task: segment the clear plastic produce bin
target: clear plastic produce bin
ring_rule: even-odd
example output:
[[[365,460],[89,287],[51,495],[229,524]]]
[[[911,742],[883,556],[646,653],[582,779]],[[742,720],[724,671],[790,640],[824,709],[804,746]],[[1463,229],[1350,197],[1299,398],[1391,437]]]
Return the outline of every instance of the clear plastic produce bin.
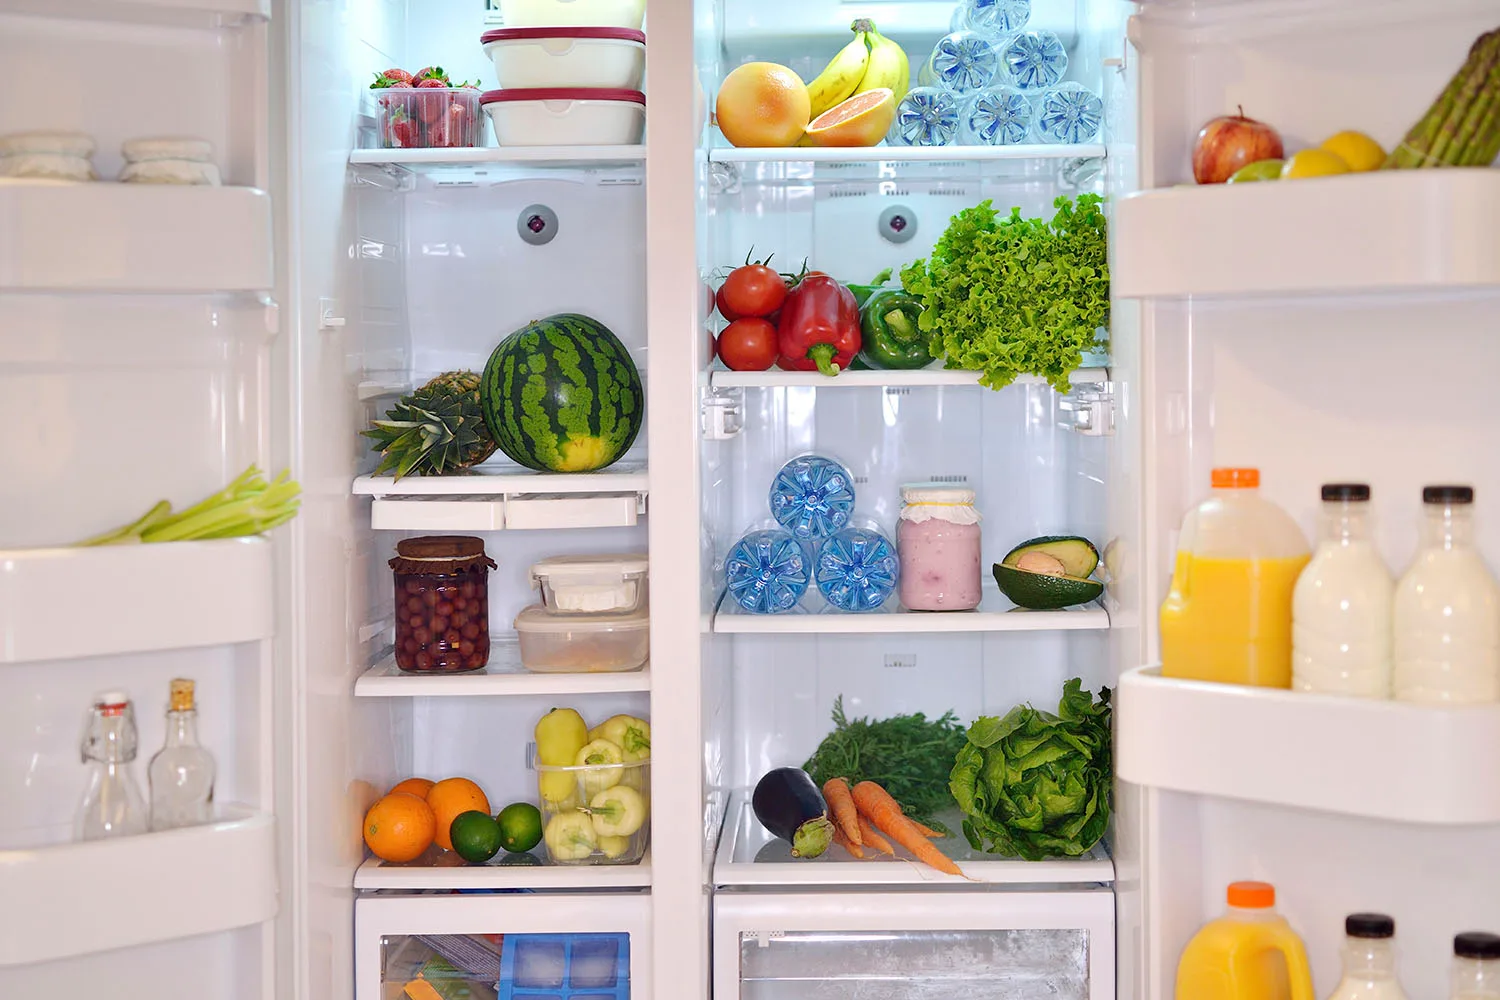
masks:
[[[641,861],[649,841],[650,821],[650,759],[613,764],[561,767],[536,764],[544,829],[543,844],[552,863],[576,865],[631,864]]]
[[[392,88],[371,91],[376,106],[381,148],[460,148],[481,146],[482,128],[480,105],[481,90],[472,88]]]

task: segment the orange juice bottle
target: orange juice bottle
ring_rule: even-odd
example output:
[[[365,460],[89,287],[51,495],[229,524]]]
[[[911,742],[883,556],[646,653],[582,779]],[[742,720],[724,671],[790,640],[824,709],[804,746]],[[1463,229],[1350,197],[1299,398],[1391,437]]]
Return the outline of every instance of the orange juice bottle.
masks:
[[[1235,882],[1227,888],[1228,913],[1204,925],[1185,947],[1178,965],[1175,993],[1176,1000],[1314,1000],[1310,970],[1303,943],[1284,918],[1275,911],[1275,887],[1263,882]]]
[[[1283,688],[1291,687],[1292,590],[1311,554],[1300,528],[1285,511],[1259,495],[1259,472],[1255,469],[1218,468],[1212,471],[1212,496],[1187,514],[1182,526],[1169,593],[1159,612],[1163,676]]]

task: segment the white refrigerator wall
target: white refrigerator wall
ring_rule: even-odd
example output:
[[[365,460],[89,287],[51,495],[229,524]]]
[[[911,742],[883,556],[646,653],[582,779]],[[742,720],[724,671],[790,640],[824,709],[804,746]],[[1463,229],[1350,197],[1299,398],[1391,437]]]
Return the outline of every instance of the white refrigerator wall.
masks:
[[[1500,424],[1485,399],[1488,367],[1498,358],[1491,331],[1496,295],[1460,292],[1443,294],[1376,293],[1365,297],[1152,300],[1141,303],[1141,389],[1129,418],[1143,427],[1144,548],[1139,599],[1143,642],[1116,644],[1117,656],[1158,659],[1157,608],[1168,587],[1180,519],[1206,495],[1210,468],[1225,465],[1259,466],[1265,495],[1291,513],[1311,541],[1316,540],[1319,485],[1342,480],[1372,484],[1376,543],[1391,570],[1399,575],[1415,551],[1421,486],[1442,481],[1474,485],[1479,545],[1493,567],[1500,554],[1499,477],[1486,459]],[[1140,873],[1143,922],[1138,939],[1121,933],[1122,974],[1133,952],[1146,956],[1133,995],[1144,998],[1170,995],[1180,951],[1201,923],[1221,913],[1228,881],[1261,878],[1277,885],[1279,907],[1306,941],[1319,996],[1335,988],[1345,914],[1371,909],[1395,916],[1402,981],[1411,996],[1444,996],[1453,932],[1500,925],[1492,867],[1483,861],[1500,833],[1494,826],[1437,826],[1396,823],[1123,785],[1116,862],[1123,889]],[[1302,3],[1144,4],[1130,27],[1129,63],[1141,73],[1140,185],[1148,190],[1190,180],[1189,147],[1202,121],[1236,109],[1278,126],[1291,153],[1342,129],[1361,129],[1390,149],[1442,89],[1477,34],[1494,27],[1495,5],[1454,0],[1424,8],[1419,19],[1407,5],[1308,0]],[[1359,769],[1359,747],[1327,745],[1321,751]],[[1254,745],[1239,749],[1240,767],[1256,767]],[[1295,253],[1297,232],[1285,233],[1288,253]]]

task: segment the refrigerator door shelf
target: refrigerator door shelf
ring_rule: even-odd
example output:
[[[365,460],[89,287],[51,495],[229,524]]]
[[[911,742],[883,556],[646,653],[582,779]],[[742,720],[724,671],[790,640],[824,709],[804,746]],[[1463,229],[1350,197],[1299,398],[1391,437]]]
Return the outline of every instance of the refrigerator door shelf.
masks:
[[[245,21],[264,21],[271,17],[271,0],[6,0],[4,7],[5,13],[20,13],[61,18],[94,20],[118,23],[197,28],[218,28],[235,25]]]
[[[229,806],[218,821],[201,826],[93,842],[63,842],[72,831],[58,831],[55,846],[0,848],[0,898],[6,901],[0,920],[0,967],[34,963],[227,930],[273,919],[278,907],[275,823],[271,816]]]
[[[818,859],[792,859],[789,844],[771,836],[755,817],[746,791],[733,794],[715,860],[714,881],[717,886],[809,887],[921,886],[934,891],[963,890],[977,883],[1016,885],[1091,885],[1112,883],[1115,875],[1112,862],[1102,842],[1082,857],[1050,859],[1036,862],[994,856],[972,850],[960,832],[961,815],[956,812],[940,817],[952,834],[934,841],[943,852],[957,861],[971,883],[934,870],[911,859],[905,850],[897,857],[883,856],[870,849],[864,862],[852,859],[842,847],[835,846]]]
[[[1116,716],[1117,773],[1122,780],[1145,786],[1407,823],[1444,824],[1500,824],[1500,788],[1477,777],[1476,763],[1500,759],[1500,703],[1443,708],[1396,702],[1305,694],[1292,691],[1162,678],[1159,667],[1145,667],[1123,674],[1118,689]]]
[[[268,290],[274,286],[271,196],[255,188],[113,183],[102,181],[66,184],[0,183],[0,291],[195,293]]]
[[[271,543],[263,537],[224,540],[70,548],[0,550],[0,664],[63,659],[230,644],[265,639],[273,634]]]
[[[1391,170],[1280,183],[1176,186],[1129,195],[1116,202],[1111,267],[1114,294],[1121,298],[1380,292],[1500,286],[1500,239],[1486,222],[1500,213],[1500,172],[1490,169]]]

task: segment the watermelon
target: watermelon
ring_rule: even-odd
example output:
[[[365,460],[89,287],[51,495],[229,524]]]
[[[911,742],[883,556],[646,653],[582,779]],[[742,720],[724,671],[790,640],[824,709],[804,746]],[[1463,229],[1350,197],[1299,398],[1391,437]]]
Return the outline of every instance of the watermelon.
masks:
[[[629,448],[643,425],[644,393],[638,370],[620,340],[604,324],[580,314],[558,314],[533,322],[509,335],[492,351],[481,380],[481,410],[498,448],[516,463],[543,472],[585,472],[605,468],[619,459]]]

